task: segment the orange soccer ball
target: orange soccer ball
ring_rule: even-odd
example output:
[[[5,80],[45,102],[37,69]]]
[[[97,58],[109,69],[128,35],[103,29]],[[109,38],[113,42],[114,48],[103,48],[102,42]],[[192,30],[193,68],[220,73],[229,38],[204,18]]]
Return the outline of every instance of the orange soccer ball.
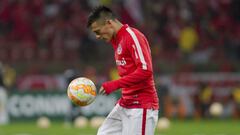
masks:
[[[97,94],[96,90],[96,86],[95,85],[90,79],[84,77],[80,77],[71,81],[68,87],[67,92],[69,99],[75,104],[81,106],[86,106],[92,103],[95,99]]]

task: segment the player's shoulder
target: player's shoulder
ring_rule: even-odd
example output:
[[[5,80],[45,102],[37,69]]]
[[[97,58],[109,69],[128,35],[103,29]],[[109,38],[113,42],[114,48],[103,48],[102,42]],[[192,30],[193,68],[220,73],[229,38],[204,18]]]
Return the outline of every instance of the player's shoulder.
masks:
[[[127,34],[129,38],[136,37],[145,37],[143,33],[138,29],[133,27],[127,27],[125,32],[126,36]]]
[[[131,27],[127,27],[129,28],[126,28],[125,35],[125,40],[126,38],[127,42],[132,42],[130,43],[135,42],[137,42],[135,41],[140,42],[146,39],[145,35],[140,31],[136,28]]]

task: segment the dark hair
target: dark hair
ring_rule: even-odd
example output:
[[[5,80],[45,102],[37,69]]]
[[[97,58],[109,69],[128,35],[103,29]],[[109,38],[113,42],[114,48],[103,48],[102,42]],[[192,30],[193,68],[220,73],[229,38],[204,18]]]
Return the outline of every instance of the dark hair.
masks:
[[[113,13],[111,9],[105,6],[99,6],[95,8],[94,8],[88,17],[87,27],[89,28],[93,22],[94,22],[98,20],[114,19],[116,18],[115,14]]]

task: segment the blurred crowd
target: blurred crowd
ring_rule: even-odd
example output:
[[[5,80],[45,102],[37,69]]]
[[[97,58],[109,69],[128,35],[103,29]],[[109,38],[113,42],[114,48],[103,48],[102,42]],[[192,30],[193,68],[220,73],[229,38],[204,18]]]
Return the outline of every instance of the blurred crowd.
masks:
[[[240,23],[239,25],[240,16],[239,7],[240,5],[238,0],[182,0],[180,1],[161,1],[149,2],[150,15],[148,15],[148,26],[152,27],[150,33],[155,33],[149,37],[153,37],[153,44],[159,52],[156,52],[156,64],[159,61],[165,61],[166,64],[170,61],[176,63],[184,61],[182,66],[180,63],[179,68],[173,70],[186,71],[226,71],[239,71],[239,66],[234,65],[234,63],[238,63],[240,56]],[[203,65],[205,64],[208,66],[201,67],[198,65]]]
[[[110,49],[102,43],[96,42],[92,34],[86,28],[86,22],[89,11],[96,5],[103,4],[111,7],[119,16],[120,20],[142,30],[147,36],[150,41],[152,51],[155,70],[158,73],[182,71],[239,71],[240,47],[240,2],[237,0],[151,0],[146,1],[142,0],[48,0],[0,0],[0,61],[10,64],[17,68],[18,72],[24,73],[29,72],[58,72],[70,67],[83,66],[90,63],[99,71],[103,71],[105,65],[113,66],[112,62]]]

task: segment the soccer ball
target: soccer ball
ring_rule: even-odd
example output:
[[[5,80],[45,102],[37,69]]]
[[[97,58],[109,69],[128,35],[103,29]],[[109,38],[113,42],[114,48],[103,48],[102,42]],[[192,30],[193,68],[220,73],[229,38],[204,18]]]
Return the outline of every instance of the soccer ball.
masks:
[[[42,116],[43,117],[39,117],[37,120],[37,126],[40,128],[49,128],[51,126],[51,122],[48,117]]]
[[[93,128],[99,128],[101,126],[105,119],[105,117],[95,116],[96,117],[92,117],[90,121],[90,126]]]
[[[157,128],[160,130],[165,130],[169,128],[170,126],[170,122],[168,118],[164,117],[163,117],[159,119],[157,124]]]
[[[75,104],[81,106],[85,106],[91,104],[94,100],[96,96],[96,89],[95,84],[89,79],[84,77],[80,77],[71,81],[68,87],[67,93],[70,100]]]
[[[215,103],[212,103],[209,110],[211,115],[214,116],[218,116],[222,115],[223,111],[223,105],[222,104],[218,102],[213,102]]]
[[[74,126],[77,128],[85,128],[88,124],[88,119],[86,117],[81,116],[77,117],[74,121]]]

